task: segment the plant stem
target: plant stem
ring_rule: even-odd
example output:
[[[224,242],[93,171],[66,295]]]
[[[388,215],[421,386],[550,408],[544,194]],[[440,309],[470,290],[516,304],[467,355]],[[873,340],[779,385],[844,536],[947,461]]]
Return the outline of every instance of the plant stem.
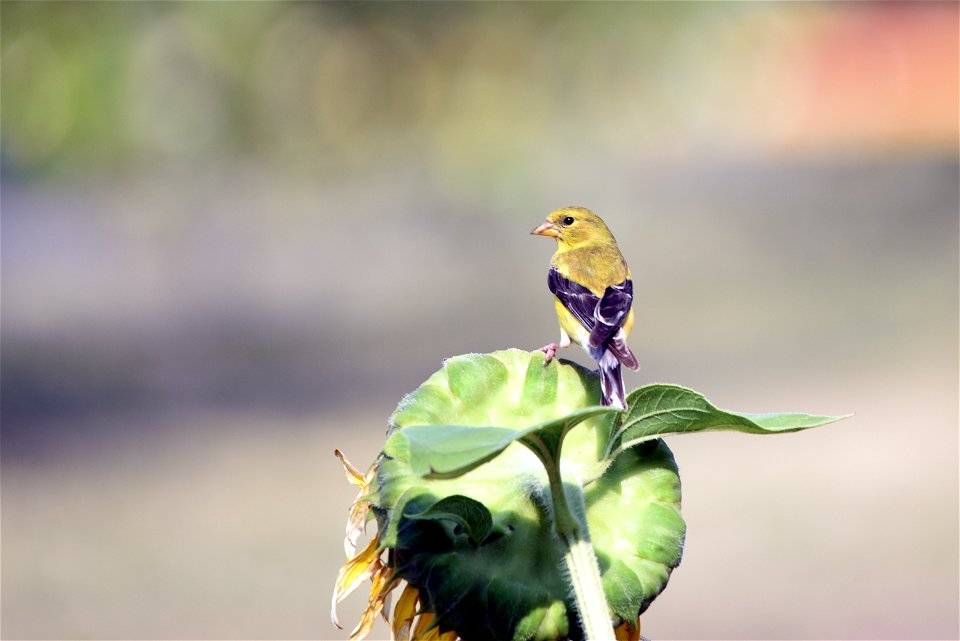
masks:
[[[586,523],[581,523],[582,519],[578,519],[570,509],[563,486],[558,463],[553,457],[546,453],[541,457],[547,473],[554,516],[554,528],[558,535],[565,540],[569,536],[578,536],[579,529],[586,528]]]
[[[603,588],[599,566],[594,550],[589,540],[588,527],[582,503],[582,485],[577,485],[576,490],[581,498],[581,510],[571,510],[567,495],[562,481],[559,462],[559,442],[554,452],[537,435],[521,441],[536,454],[543,464],[547,473],[554,518],[554,527],[563,545],[563,555],[585,638],[589,641],[615,641],[609,608]]]
[[[585,637],[591,641],[615,641],[608,606],[602,584],[598,563],[592,546],[588,540],[575,533],[562,536],[565,549],[564,558],[572,585]]]

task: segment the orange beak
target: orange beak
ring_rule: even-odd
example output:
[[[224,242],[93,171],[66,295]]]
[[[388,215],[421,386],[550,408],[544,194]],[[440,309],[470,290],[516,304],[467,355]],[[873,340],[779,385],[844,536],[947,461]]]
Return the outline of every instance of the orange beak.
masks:
[[[555,237],[559,236],[559,231],[556,225],[548,220],[547,220],[530,232],[531,234],[544,236]]]

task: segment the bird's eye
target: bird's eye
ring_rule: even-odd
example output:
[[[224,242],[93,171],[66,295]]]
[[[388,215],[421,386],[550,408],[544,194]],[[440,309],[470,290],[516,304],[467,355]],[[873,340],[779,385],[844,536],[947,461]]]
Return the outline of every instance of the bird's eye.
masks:
[[[563,224],[568,226],[573,224],[575,220],[572,216],[566,216],[562,221]]]

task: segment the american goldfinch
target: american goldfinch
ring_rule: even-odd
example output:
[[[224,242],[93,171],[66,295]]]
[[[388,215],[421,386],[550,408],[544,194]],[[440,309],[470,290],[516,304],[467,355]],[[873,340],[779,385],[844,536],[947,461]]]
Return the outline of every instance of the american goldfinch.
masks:
[[[632,306],[633,289],[630,271],[611,232],[598,215],[583,207],[566,207],[552,212],[531,234],[553,237],[557,242],[557,249],[552,258],[548,276],[548,287],[555,297],[555,307],[561,329],[560,341],[542,347],[548,364],[559,348],[568,347],[573,339],[597,362],[600,370],[603,404],[623,409],[625,405],[625,395],[620,364],[639,371],[639,362],[625,342],[634,322]]]

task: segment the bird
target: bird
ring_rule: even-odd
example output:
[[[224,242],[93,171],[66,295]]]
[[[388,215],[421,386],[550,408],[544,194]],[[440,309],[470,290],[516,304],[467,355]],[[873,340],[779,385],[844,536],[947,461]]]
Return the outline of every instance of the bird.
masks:
[[[585,207],[571,206],[552,211],[530,234],[555,238],[558,247],[552,257],[548,274],[548,288],[552,293],[561,330],[560,341],[540,348],[545,354],[545,365],[554,358],[558,349],[565,348],[575,341],[597,362],[601,378],[602,404],[620,409],[625,409],[625,396],[621,364],[635,371],[641,369],[637,359],[625,341],[634,324],[632,275],[611,231],[599,216]]]

